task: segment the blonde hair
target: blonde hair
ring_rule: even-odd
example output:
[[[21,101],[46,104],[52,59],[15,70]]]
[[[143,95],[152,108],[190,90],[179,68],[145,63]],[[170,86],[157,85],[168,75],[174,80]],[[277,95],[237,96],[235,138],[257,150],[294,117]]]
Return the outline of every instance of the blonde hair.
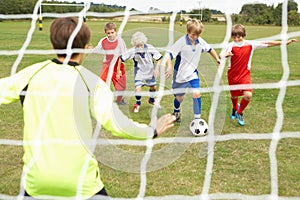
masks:
[[[186,28],[188,33],[195,33],[200,35],[202,32],[204,27],[201,21],[197,19],[189,19],[186,24]]]
[[[231,35],[232,37],[235,36],[239,36],[244,37],[246,36],[246,32],[245,27],[241,24],[237,24],[233,26],[232,29]]]
[[[146,44],[145,43],[147,42],[147,38],[144,33],[137,31],[139,32],[135,32],[132,36],[131,43],[133,46],[136,46],[142,43]]]

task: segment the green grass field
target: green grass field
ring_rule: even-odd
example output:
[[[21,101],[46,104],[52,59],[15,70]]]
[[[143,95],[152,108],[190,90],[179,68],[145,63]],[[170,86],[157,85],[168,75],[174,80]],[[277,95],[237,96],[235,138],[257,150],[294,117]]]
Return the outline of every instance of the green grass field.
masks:
[[[269,153],[271,140],[237,139],[217,142],[214,149],[214,162],[209,190],[209,194],[226,193],[232,193],[257,196],[271,194],[270,158]],[[192,196],[201,194],[204,182],[207,159],[206,145],[202,143],[178,143],[172,144],[158,144],[154,146],[153,153],[148,166],[146,196],[160,196],[175,195]],[[140,182],[139,166],[146,150],[144,146],[112,145],[110,146],[98,146],[95,153],[99,160],[102,179],[108,192],[112,197],[133,198],[139,194]],[[222,91],[218,102],[214,127],[217,135],[223,136],[231,134],[259,134],[272,133],[276,124],[277,115],[276,108],[276,103],[280,90],[276,88],[269,89],[263,87],[254,90],[252,101],[244,112],[246,126],[240,127],[236,122],[229,119],[231,108],[230,96],[228,91]],[[300,197],[300,139],[298,135],[298,138],[284,138],[279,141],[276,151],[278,170],[278,195],[288,197]],[[0,144],[0,194],[16,196],[19,191],[22,166],[22,146]],[[263,86],[263,83],[277,83],[281,80],[283,73],[280,47],[256,50],[252,62],[252,83]],[[22,109],[19,102],[0,106],[0,139],[22,140]],[[282,107],[284,116],[281,132],[296,132],[299,136],[300,128],[300,84],[287,87]],[[25,41],[30,25],[30,21],[2,21],[0,25],[0,50],[19,50]],[[131,35],[136,31],[143,31],[148,38],[148,42],[158,47],[162,47],[168,45],[168,24],[160,23],[134,23],[128,22],[122,35],[129,48]],[[183,122],[176,126],[162,136],[167,138],[192,137],[189,131],[189,123],[192,118],[191,97],[187,94],[182,107]],[[297,42],[287,47],[288,53],[289,76],[288,81],[299,81],[300,75],[300,37]],[[203,54],[199,68],[201,75],[201,87],[204,89],[213,85],[217,67],[213,60],[207,55]],[[50,21],[44,20],[44,31],[35,30],[28,49],[33,50],[50,50],[49,29]],[[136,114],[131,111],[135,98],[128,96],[129,105],[121,107],[122,111],[131,118],[142,123],[149,123],[152,107],[146,102],[147,98],[143,97],[141,112]],[[222,43],[226,33],[226,25],[205,24],[204,32],[202,36],[208,43],[215,44]],[[247,39],[258,39],[281,34],[281,27],[269,26],[246,26],[247,32]],[[104,35],[103,31],[104,21],[86,21],[92,32],[91,43],[95,46]],[[9,76],[11,68],[17,57],[16,55],[0,55],[0,78]],[[55,55],[24,55],[17,71],[31,64],[55,57]],[[87,55],[83,65],[98,74],[101,69],[101,56]],[[213,93],[202,92],[202,117],[208,121]],[[173,95],[167,95],[162,98],[160,114],[173,112]],[[134,92],[133,77],[133,62],[126,62],[128,90]],[[174,33],[175,39],[185,33],[185,27],[176,24]],[[222,84],[227,86],[226,68],[222,76]],[[288,32],[300,32],[300,27],[289,27]],[[104,130],[100,137],[114,138]],[[165,89],[170,90],[172,81],[168,80]],[[126,154],[132,156],[132,160],[125,159]]]

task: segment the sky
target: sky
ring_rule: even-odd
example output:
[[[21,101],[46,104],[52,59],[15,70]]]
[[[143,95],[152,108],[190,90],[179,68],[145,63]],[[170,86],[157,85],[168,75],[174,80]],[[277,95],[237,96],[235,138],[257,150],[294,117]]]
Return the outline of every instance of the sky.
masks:
[[[98,3],[102,3],[111,5],[128,6],[144,12],[148,11],[151,7],[160,9],[160,10],[168,12],[173,11],[187,10],[188,11],[197,8],[206,8],[219,10],[224,13],[239,13],[241,9],[244,4],[253,3],[263,3],[269,5],[273,5],[277,6],[279,2],[283,4],[284,0],[90,0],[93,2]],[[298,5],[298,12],[300,12],[300,0],[294,0]]]

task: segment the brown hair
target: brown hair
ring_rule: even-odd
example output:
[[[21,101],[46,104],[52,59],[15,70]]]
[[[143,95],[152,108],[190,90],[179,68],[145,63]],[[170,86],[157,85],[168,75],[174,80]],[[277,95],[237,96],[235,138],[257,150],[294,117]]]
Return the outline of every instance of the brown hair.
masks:
[[[246,35],[246,31],[244,26],[240,24],[237,24],[232,27],[231,37],[236,36],[245,37]]]
[[[204,26],[203,25],[201,21],[197,19],[190,19],[187,21],[186,28],[188,33],[195,33],[200,35],[202,32]]]
[[[61,50],[63,50],[67,48],[67,46],[69,39],[71,35],[75,29],[78,23],[78,19],[74,17],[68,17],[64,18],[58,18],[53,21],[50,28],[50,39],[54,49]],[[83,48],[89,43],[90,37],[90,31],[88,27],[85,23],[83,23],[79,31],[74,39],[72,44],[72,48]],[[66,57],[66,54],[57,54],[58,57]],[[73,57],[78,55],[78,53],[76,53],[72,54],[72,58]]]
[[[113,30],[117,31],[117,27],[115,23],[111,22],[110,22],[106,23],[106,25],[104,27],[104,31],[106,32],[108,30]]]

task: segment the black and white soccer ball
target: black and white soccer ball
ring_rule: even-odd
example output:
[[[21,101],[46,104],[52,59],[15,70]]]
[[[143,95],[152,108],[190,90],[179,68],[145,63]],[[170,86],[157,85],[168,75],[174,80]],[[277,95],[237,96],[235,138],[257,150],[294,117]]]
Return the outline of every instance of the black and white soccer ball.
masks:
[[[205,120],[201,119],[194,119],[190,124],[190,130],[194,136],[198,137],[199,136],[205,136],[207,133],[208,129],[208,125]]]

